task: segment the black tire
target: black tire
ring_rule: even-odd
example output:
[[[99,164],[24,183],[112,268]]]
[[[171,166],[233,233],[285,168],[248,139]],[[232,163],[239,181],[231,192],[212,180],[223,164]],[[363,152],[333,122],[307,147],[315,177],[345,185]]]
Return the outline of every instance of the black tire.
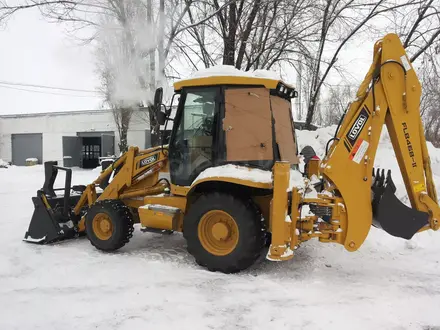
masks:
[[[99,201],[94,204],[87,213],[85,223],[86,233],[88,238],[92,245],[101,250],[106,251],[114,251],[122,247],[129,242],[134,230],[134,224],[133,217],[129,209],[125,204],[118,200],[102,200],[104,201]],[[107,215],[112,225],[111,238],[103,240],[99,238],[93,229],[93,220],[99,213],[103,213]]]
[[[187,242],[187,247],[188,251],[195,259],[198,264],[209,269],[211,271],[219,271],[225,273],[235,273],[243,270],[251,266],[259,257],[263,249],[265,241],[265,231],[261,216],[254,204],[249,200],[244,200],[231,195],[220,193],[209,193],[198,198],[190,208],[184,220],[183,229],[183,234]],[[238,228],[238,241],[233,251],[226,255],[220,256],[211,253],[204,248],[199,238],[198,231],[199,222],[206,213],[213,210],[219,210],[228,213],[234,220]]]

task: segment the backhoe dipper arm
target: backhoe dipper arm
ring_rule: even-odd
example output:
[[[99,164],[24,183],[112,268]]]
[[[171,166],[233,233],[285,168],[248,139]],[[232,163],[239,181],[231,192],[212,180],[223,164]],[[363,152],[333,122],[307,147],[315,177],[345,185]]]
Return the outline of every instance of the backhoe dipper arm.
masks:
[[[321,164],[321,171],[325,179],[335,186],[339,195],[344,199],[348,221],[345,235],[344,246],[351,251],[358,249],[365,239],[372,224],[383,229],[392,235],[409,239],[417,232],[428,229],[438,230],[440,214],[420,112],[421,85],[397,35],[389,34],[375,44],[373,62],[365,78],[358,91],[356,101],[352,103],[337,133],[335,141]],[[386,124],[412,208],[408,208],[394,196],[395,188],[389,172],[373,171],[374,161],[384,123]]]

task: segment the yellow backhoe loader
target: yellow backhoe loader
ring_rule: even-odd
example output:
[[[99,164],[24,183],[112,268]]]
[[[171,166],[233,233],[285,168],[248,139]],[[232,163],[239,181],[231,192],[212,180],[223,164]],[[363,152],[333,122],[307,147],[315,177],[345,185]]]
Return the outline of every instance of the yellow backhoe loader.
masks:
[[[218,76],[190,79],[175,83],[174,88],[179,100],[169,144],[145,150],[133,147],[103,171],[95,181],[86,186],[71,186],[71,170],[57,166],[56,162],[45,162],[46,177],[44,185],[33,199],[35,210],[25,240],[39,244],[49,243],[86,234],[92,245],[101,250],[113,251],[125,245],[132,236],[135,223],[140,223],[142,230],[161,233],[182,232],[187,242],[187,248],[197,263],[213,271],[231,273],[243,270],[252,265],[263,252],[269,260],[286,260],[294,257],[294,250],[303,242],[317,237],[321,242],[342,244],[348,251],[355,251],[362,245],[372,225],[380,228],[392,235],[407,239],[422,231],[439,229],[440,212],[419,109],[421,85],[398,37],[394,34],[389,34],[375,44],[373,62],[359,89],[356,99],[345,114],[322,160],[313,155],[313,150],[305,150],[307,164],[305,173],[299,172],[297,147],[290,100],[298,95],[295,89],[282,81],[254,77]],[[384,123],[386,124],[412,207],[408,207],[397,199],[390,172],[372,168]],[[162,106],[162,90],[158,89],[155,96],[156,115],[161,125],[170,119],[171,107]],[[57,195],[53,186],[58,170],[67,170],[64,195]],[[160,178],[160,172],[169,172],[170,180]]]

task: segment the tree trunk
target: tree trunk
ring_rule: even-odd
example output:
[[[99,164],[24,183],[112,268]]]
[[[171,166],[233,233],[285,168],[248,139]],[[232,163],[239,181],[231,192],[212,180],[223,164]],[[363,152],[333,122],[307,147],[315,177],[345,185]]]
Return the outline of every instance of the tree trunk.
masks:
[[[128,148],[128,144],[127,137],[130,123],[133,112],[133,108],[113,108],[113,116],[117,127],[120,140],[118,146],[121,153],[127,152]]]
[[[159,11],[160,15],[159,20],[159,39],[158,44],[159,66],[159,86],[163,86],[163,82],[165,75],[165,58],[164,47],[165,25],[165,0],[160,0],[160,6]]]
[[[127,152],[128,150],[127,133],[129,132],[125,131],[120,131],[119,133],[120,137],[120,141],[118,145],[120,152],[123,153]]]
[[[155,90],[156,80],[156,61],[155,54],[156,56],[155,47],[152,47],[150,51],[149,52],[149,72],[148,70],[149,78],[149,86],[148,86],[150,91],[154,91]],[[153,11],[152,0],[147,0],[147,4],[146,8],[147,12],[147,21],[152,27],[154,23],[153,18]]]
[[[306,119],[305,126],[306,129],[310,129],[316,107],[315,105],[316,99],[312,99],[309,103],[308,106]]]
[[[228,29],[228,33],[224,40],[224,44],[223,65],[235,65],[235,45],[237,26],[236,8],[236,4],[234,0],[229,6]]]
[[[242,64],[246,48],[247,43],[251,32],[252,30],[254,21],[257,15],[261,0],[255,0],[253,6],[252,10],[249,16],[248,21],[246,25],[246,28],[241,38],[241,42],[237,58],[236,64],[235,64],[237,69],[241,69]]]

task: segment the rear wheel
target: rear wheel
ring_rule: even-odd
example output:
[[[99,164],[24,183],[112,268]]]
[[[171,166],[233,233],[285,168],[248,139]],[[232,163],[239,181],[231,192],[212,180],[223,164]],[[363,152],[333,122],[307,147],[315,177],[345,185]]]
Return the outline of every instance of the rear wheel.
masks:
[[[87,213],[85,225],[87,236],[92,245],[101,250],[108,251],[114,251],[124,246],[130,239],[134,230],[134,223],[132,215],[129,209],[125,204],[118,200],[106,200],[96,202]]]
[[[192,205],[184,220],[184,229],[183,234],[187,241],[188,250],[194,257],[198,264],[207,268],[212,271],[220,271],[226,273],[234,273],[245,269],[252,265],[259,257],[264,245],[264,229],[260,214],[250,200],[243,200],[234,196],[220,193],[212,193],[202,196]]]

